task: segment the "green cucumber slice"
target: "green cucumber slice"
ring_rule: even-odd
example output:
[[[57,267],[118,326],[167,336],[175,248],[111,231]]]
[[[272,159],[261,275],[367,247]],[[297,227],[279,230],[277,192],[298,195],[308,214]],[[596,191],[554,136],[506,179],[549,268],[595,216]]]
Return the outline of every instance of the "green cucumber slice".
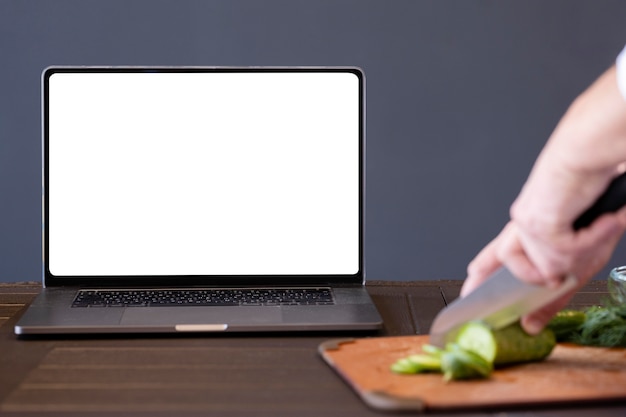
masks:
[[[396,373],[407,374],[430,372],[441,372],[441,361],[439,356],[427,354],[414,354],[400,359],[391,365],[391,370]]]
[[[441,355],[441,369],[444,375],[444,381],[467,379],[484,378],[489,377],[492,371],[492,364],[486,360],[481,356],[470,350],[464,349],[457,344],[451,343],[446,346],[446,350]]]

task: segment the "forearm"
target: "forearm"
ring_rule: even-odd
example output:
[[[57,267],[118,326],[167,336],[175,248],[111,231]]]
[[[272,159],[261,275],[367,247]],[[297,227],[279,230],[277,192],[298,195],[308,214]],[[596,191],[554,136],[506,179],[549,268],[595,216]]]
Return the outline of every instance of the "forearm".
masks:
[[[618,91],[615,66],[607,71],[586,91],[578,97],[568,110],[553,133],[537,161],[520,195],[512,207],[511,216],[517,222],[530,229],[553,229],[569,228],[575,218],[587,208],[602,192],[617,172],[619,165],[626,161],[626,101]]]
[[[626,101],[619,90],[616,73],[616,67],[612,66],[602,76],[574,101],[553,133],[546,147],[546,154],[559,153],[563,164],[572,171],[583,175],[596,173],[600,171],[609,171],[617,165],[626,160]]]

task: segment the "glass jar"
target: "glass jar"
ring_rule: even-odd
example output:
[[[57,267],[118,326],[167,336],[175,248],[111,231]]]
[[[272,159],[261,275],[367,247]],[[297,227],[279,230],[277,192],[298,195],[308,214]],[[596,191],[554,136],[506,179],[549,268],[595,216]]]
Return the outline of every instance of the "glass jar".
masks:
[[[622,304],[626,304],[626,266],[619,266],[611,270],[608,279],[608,287],[609,293],[612,299],[616,302]]]

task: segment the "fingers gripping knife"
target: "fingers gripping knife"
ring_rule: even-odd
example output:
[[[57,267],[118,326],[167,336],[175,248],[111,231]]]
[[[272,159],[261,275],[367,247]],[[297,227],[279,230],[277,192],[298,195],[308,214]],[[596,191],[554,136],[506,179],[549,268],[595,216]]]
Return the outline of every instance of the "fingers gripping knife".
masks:
[[[430,330],[430,343],[439,347],[443,347],[447,341],[452,340],[460,327],[465,323],[471,320],[482,320],[495,329],[501,328],[518,320],[524,315],[537,310],[562,296],[576,287],[577,281],[573,275],[568,275],[558,288],[548,288],[542,285],[529,284],[516,278],[509,270],[504,267],[497,271],[475,290],[466,296],[456,300],[441,311],[434,320]],[[596,218],[602,214],[616,211],[626,204],[626,173],[622,173],[611,182],[604,194],[574,222],[573,227],[577,231],[591,224]]]

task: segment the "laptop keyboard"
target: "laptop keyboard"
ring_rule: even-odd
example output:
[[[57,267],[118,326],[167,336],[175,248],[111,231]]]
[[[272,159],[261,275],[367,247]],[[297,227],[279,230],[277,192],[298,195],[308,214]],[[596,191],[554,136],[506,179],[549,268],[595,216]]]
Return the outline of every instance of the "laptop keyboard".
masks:
[[[331,290],[327,288],[275,288],[269,289],[259,288],[251,289],[211,289],[143,290],[79,290],[73,302],[71,307],[140,307],[203,306],[251,306],[268,305],[272,306],[289,305],[333,305],[334,301]]]

